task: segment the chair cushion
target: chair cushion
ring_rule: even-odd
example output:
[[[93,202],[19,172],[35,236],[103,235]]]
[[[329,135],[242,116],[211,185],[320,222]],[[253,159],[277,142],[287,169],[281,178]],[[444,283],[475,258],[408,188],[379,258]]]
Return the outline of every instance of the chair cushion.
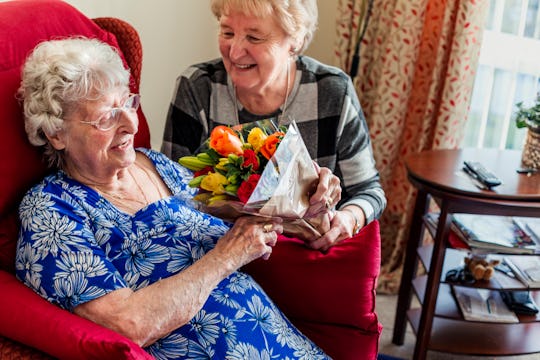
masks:
[[[367,226],[356,236],[341,242],[325,253],[306,248],[301,240],[284,237],[280,237],[268,261],[258,260],[246,266],[244,270],[253,276],[256,280],[296,326],[328,353],[332,357],[340,359],[355,359],[359,353],[365,354],[362,359],[376,359],[379,337],[381,330],[375,311],[375,291],[377,279],[380,269],[380,238],[378,221],[374,221]],[[329,333],[339,334],[343,332],[343,336],[328,337]]]
[[[20,282],[11,274],[0,270],[0,287],[2,291],[0,298],[0,334],[14,340],[38,349],[57,358],[65,359],[152,359],[151,356],[130,340],[110,330],[55,306],[49,303]]]

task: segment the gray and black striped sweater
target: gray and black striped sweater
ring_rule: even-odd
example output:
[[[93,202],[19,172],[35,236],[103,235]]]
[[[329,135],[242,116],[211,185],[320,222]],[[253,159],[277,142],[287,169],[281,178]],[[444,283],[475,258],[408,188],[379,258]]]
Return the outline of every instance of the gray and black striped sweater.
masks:
[[[319,165],[330,169],[341,179],[342,191],[342,198],[338,208],[348,204],[355,204],[363,209],[368,223],[380,216],[386,205],[386,200],[374,161],[368,127],[350,77],[338,68],[325,65],[307,56],[299,56],[296,63],[297,69],[294,86],[288,98],[285,116],[281,120],[284,125],[290,118],[295,120],[311,156]],[[236,108],[234,88],[220,59],[194,65],[185,70],[178,78],[168,113],[163,137],[162,152],[175,161],[182,156],[194,153],[207,138],[212,128],[218,125],[237,125],[237,118],[243,123],[280,116],[281,108],[272,114],[262,115],[251,114],[238,103],[240,109]]]

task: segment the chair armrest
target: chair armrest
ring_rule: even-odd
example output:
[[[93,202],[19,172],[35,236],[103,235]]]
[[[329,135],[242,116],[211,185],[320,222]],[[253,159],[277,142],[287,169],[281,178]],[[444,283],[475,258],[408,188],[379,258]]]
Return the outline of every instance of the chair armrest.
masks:
[[[134,342],[115,332],[55,306],[42,298],[20,282],[10,273],[0,270],[0,320],[0,335],[39,350],[57,358],[65,359],[154,359]]]

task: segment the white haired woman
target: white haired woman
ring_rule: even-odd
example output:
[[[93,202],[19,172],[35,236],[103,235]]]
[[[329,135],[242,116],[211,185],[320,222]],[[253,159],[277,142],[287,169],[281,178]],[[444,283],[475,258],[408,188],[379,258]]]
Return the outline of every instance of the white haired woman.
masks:
[[[211,8],[219,23],[218,42],[222,58],[190,66],[178,79],[168,114],[163,138],[162,151],[174,160],[194,152],[208,136],[209,132],[217,125],[233,125],[275,117],[281,126],[295,120],[312,158],[320,165],[320,179],[318,189],[310,198],[311,207],[308,213],[319,213],[330,196],[330,204],[339,210],[334,214],[330,208],[327,218],[330,222],[322,226],[324,234],[321,238],[306,239],[309,246],[315,249],[326,250],[336,243],[357,233],[362,227],[380,216],[386,205],[386,200],[375,164],[367,125],[351,80],[343,71],[302,55],[309,45],[316,29],[318,13],[316,0],[211,0]]]
[[[32,144],[46,147],[46,155],[52,167],[59,168],[28,192],[20,205],[21,232],[17,248],[16,267],[18,278],[50,302],[120,333],[142,346],[157,359],[202,358],[254,358],[327,359],[326,355],[287,320],[250,276],[236,270],[259,257],[268,258],[282,228],[281,219],[239,218],[233,226],[189,206],[193,191],[187,184],[192,173],[156,151],[133,147],[134,136],[137,131],[139,95],[128,93],[129,75],[117,53],[108,45],[96,40],[77,38],[43,42],[37,46],[25,63],[20,91],[24,107],[26,130]]]

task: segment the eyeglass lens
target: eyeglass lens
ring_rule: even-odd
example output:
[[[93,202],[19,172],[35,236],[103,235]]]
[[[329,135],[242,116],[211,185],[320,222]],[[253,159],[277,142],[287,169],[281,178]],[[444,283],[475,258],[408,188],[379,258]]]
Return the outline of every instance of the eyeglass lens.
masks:
[[[140,94],[134,94],[129,96],[121,107],[116,107],[111,109],[107,114],[97,121],[97,127],[102,130],[107,130],[111,128],[116,124],[119,119],[120,113],[123,111],[136,111],[140,104]]]

